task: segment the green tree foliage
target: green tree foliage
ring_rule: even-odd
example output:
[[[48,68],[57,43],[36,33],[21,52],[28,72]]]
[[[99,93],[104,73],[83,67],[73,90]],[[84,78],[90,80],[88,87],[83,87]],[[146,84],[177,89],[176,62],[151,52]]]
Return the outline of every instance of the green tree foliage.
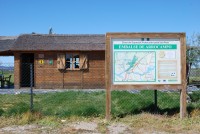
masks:
[[[198,33],[194,33],[191,37],[187,38],[187,49],[186,53],[187,57],[186,56],[187,60],[187,79],[189,83],[189,79],[191,68],[194,67],[198,68],[200,64],[200,34]]]

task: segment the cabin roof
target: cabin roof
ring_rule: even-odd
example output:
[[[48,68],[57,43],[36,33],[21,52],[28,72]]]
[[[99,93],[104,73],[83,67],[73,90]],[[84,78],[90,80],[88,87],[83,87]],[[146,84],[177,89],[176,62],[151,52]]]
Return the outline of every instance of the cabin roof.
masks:
[[[23,34],[18,37],[14,44],[10,49],[12,51],[86,51],[101,50],[105,50],[105,35],[103,34]]]
[[[10,50],[13,46],[16,40],[17,36],[0,36],[0,55],[12,55],[11,51]]]

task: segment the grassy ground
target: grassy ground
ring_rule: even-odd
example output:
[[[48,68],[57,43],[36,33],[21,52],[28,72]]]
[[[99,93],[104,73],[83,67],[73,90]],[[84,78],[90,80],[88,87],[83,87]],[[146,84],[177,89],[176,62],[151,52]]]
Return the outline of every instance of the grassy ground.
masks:
[[[54,133],[89,133],[87,132],[93,133],[90,131],[77,128],[74,127],[74,124],[79,124],[82,122],[93,123],[97,124],[97,127],[94,132],[104,133],[108,132],[108,128],[112,128],[118,132],[118,129],[125,129],[127,130],[120,132],[123,133],[164,133],[162,134],[169,133],[199,133],[200,131],[200,116],[190,117],[191,118],[186,117],[185,119],[180,119],[178,115],[168,117],[168,116],[159,115],[155,114],[143,113],[135,115],[129,115],[123,118],[114,118],[110,121],[108,122],[104,120],[106,119],[99,117],[86,117],[88,118],[74,116],[68,117],[59,118],[54,116],[41,116],[35,113],[36,114],[32,114],[28,112],[20,116],[16,116],[8,118],[6,117],[0,117],[1,122],[0,123],[0,131],[1,133],[1,128],[6,128],[7,131],[3,131],[5,132],[9,132],[8,128],[9,129],[11,130],[15,129],[17,132],[17,127],[14,126],[23,126],[28,127],[25,125],[29,124],[30,126],[37,125],[37,128],[34,130],[28,130],[29,133],[33,132],[35,133],[39,133],[44,132],[44,128],[47,128],[46,132],[50,133],[54,130]],[[22,130],[18,130],[20,134]],[[85,127],[87,126],[82,126]]]
[[[66,117],[75,115],[80,116],[95,116],[104,115],[105,107],[105,99],[104,101],[105,96],[104,92],[94,92],[90,93],[86,92],[80,92],[71,91],[67,92],[57,93],[41,94],[37,94],[33,96],[34,98],[34,111],[39,113],[45,116],[49,116]],[[8,95],[0,95],[0,110],[3,116],[11,116],[20,115],[29,111],[30,103],[30,95],[26,94],[10,95],[6,94]]]
[[[139,93],[134,94],[126,91],[112,91],[112,118],[110,122],[105,122],[104,118],[105,116],[105,92],[93,92],[71,91],[66,92],[59,93],[37,94],[34,95],[34,113],[29,112],[30,110],[30,95],[28,94],[4,95],[0,95],[0,128],[7,126],[14,125],[34,124],[38,124],[44,126],[49,126],[52,128],[56,127],[57,128],[63,127],[63,122],[60,120],[67,120],[67,123],[82,121],[90,121],[98,123],[98,128],[100,132],[105,132],[108,126],[117,123],[122,123],[127,125],[131,131],[140,133],[151,132],[153,133],[154,131],[159,132],[180,133],[184,132],[193,133],[200,132],[200,93],[199,91],[189,95],[192,101],[188,105],[188,117],[183,120],[179,119],[179,93],[174,92],[170,93],[158,92],[158,107],[155,107],[154,102],[154,96],[153,91],[142,91]]]
[[[39,94],[34,94],[33,99],[34,97],[34,111],[46,116],[68,117],[71,116],[82,116],[105,117],[105,91],[95,92],[71,91],[66,92],[55,93]],[[143,112],[156,113],[167,115],[176,115],[179,111],[179,93],[177,92],[168,93],[164,92],[158,92],[158,105],[159,106],[155,107],[154,102],[154,92],[145,90],[138,93],[132,93],[125,91],[112,91],[112,106],[111,111],[113,117],[124,117],[128,115],[138,114]],[[20,94],[12,95],[6,94],[4,95],[0,95],[0,116],[11,116],[20,115],[30,110],[30,94]],[[200,92],[197,91],[190,95],[191,101],[192,101],[188,106],[189,113],[190,112],[195,109],[200,109]]]
[[[183,119],[183,120],[179,118],[180,117],[176,115],[174,116],[163,116],[152,114],[146,113],[141,114],[132,116],[128,116],[124,118],[122,118],[118,121],[128,124],[134,129],[137,131],[142,131],[150,133],[160,132],[177,133],[199,133],[200,131],[200,115],[193,117]]]
[[[34,95],[34,111],[46,116],[68,117],[71,116],[89,116],[100,117],[98,116],[105,117],[105,91],[97,92],[93,92],[71,91],[59,93],[37,94]],[[127,115],[137,114],[143,112],[156,112],[162,114],[171,115],[176,114],[179,110],[179,93],[173,92],[175,93],[168,93],[158,92],[158,107],[155,107],[154,102],[154,96],[153,91],[142,91],[136,94],[125,91],[113,91],[112,94],[112,109],[111,109],[113,117],[123,117]],[[19,115],[29,111],[30,103],[30,95],[26,94],[19,94],[17,95],[0,95],[0,115],[8,116]]]

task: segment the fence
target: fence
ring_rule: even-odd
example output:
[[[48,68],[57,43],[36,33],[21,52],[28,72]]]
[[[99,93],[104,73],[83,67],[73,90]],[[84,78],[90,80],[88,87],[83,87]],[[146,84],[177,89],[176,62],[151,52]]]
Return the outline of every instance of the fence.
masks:
[[[196,67],[193,67],[190,72],[189,83],[189,85],[195,85],[199,87],[200,85],[200,68]]]
[[[0,66],[1,73],[5,76],[12,75],[11,80],[12,85],[9,90],[7,84],[5,84],[4,89],[0,89],[1,94],[12,90],[11,95],[0,95],[0,115],[6,115],[8,116],[21,114],[25,112],[30,111],[43,115],[52,116],[64,117],[73,116],[98,116],[105,117],[105,109],[106,100],[104,80],[104,74],[101,72],[91,72],[96,75],[88,74],[88,70],[64,71],[55,72],[55,69],[49,68],[42,72],[42,67],[35,71],[35,65],[31,64],[22,64],[21,68],[21,76],[20,83],[21,89],[13,90],[14,74],[14,68],[13,64],[4,64]],[[123,117],[127,115],[131,115],[140,113],[145,112],[155,113],[167,115],[174,115],[179,112],[179,105],[180,95],[179,91],[171,90],[164,90],[160,91],[154,90],[123,90],[119,91],[113,90],[111,93],[111,111],[112,117]],[[200,103],[199,91],[195,91],[196,92],[189,94],[188,105],[188,109],[190,113],[193,109],[200,108],[196,105]],[[198,77],[197,73],[198,69],[191,71],[191,81]],[[192,75],[194,71],[194,75]]]

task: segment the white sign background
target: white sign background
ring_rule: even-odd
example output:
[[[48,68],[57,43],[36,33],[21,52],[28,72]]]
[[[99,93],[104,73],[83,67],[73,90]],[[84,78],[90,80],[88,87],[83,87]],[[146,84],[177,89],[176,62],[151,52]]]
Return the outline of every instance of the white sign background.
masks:
[[[111,41],[112,45],[113,67],[113,85],[124,84],[122,85],[130,84],[134,84],[138,85],[143,84],[181,84],[181,68],[180,45],[180,41],[175,40],[175,41],[162,40],[152,41],[139,41],[128,39],[115,39]]]

